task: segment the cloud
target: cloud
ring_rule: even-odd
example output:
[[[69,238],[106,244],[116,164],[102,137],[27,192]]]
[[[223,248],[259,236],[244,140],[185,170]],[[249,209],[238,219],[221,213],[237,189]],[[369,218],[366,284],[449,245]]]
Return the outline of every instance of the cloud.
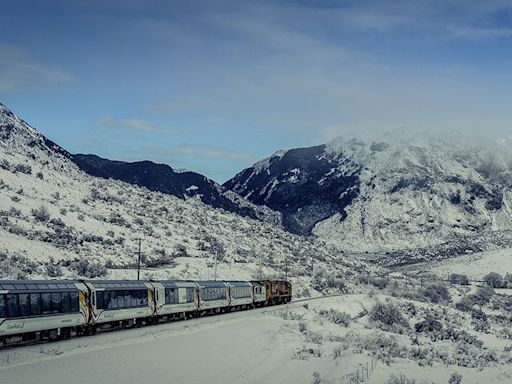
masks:
[[[184,144],[174,147],[164,147],[149,145],[144,146],[143,151],[163,159],[166,158],[173,158],[186,157],[201,158],[211,160],[228,160],[240,162],[246,162],[252,160],[252,157],[244,153],[225,147],[213,145],[205,145]]]
[[[38,62],[28,55],[19,47],[0,45],[0,92],[9,92],[30,89],[35,89],[61,83],[68,83],[76,80],[69,72],[59,68],[46,65]]]
[[[512,28],[486,28],[469,27],[453,30],[453,36],[457,38],[479,41],[493,39],[508,38],[512,37]]]
[[[120,119],[112,117],[104,117],[100,119],[100,123],[105,127],[114,129],[118,129],[150,133],[171,134],[181,136],[189,135],[191,133],[189,131],[181,130],[169,127],[161,127],[141,119],[132,118],[128,119]]]

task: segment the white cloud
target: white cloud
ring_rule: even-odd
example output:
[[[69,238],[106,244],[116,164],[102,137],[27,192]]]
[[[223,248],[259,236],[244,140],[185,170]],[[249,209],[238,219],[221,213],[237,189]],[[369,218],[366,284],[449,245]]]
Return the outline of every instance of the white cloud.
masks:
[[[167,158],[171,158],[190,157],[214,160],[231,160],[241,162],[246,162],[253,159],[249,155],[229,148],[212,145],[203,145],[184,144],[174,147],[162,147],[151,145],[144,146],[143,151],[154,156],[164,159]]]
[[[115,129],[121,129],[125,130],[151,133],[170,134],[178,135],[182,136],[190,134],[190,132],[169,127],[161,127],[154,124],[141,119],[134,118],[124,119],[120,119],[112,117],[104,117],[100,119],[100,123],[105,127]]]
[[[17,47],[0,45],[0,92],[7,92],[38,88],[60,83],[67,83],[75,80],[73,76],[68,72],[59,68],[46,65],[38,62],[25,53],[23,50]]]

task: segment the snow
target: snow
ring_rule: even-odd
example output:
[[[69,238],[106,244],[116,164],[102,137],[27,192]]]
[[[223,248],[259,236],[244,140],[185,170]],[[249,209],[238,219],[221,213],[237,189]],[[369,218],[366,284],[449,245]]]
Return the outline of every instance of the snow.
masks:
[[[512,248],[501,249],[465,255],[431,264],[428,266],[423,266],[423,268],[428,268],[433,272],[445,276],[452,273],[458,273],[467,275],[471,280],[481,280],[487,274],[491,272],[496,272],[501,274],[512,273]]]
[[[354,329],[364,335],[370,332],[365,321],[355,321],[348,329],[329,322],[318,315],[319,311],[332,308],[348,310],[354,317],[363,306],[369,307],[376,300],[363,295],[349,295],[281,306],[266,308],[134,329],[111,332],[54,343],[0,351],[0,382],[22,384],[55,384],[66,383],[83,384],[94,382],[109,384],[149,382],[153,384],[184,383],[189,384],[214,382],[228,384],[242,383],[293,384],[311,384],[316,371],[326,383],[348,383],[360,367],[371,363],[371,357],[356,350],[344,350],[338,358],[333,353],[339,339]],[[505,366],[493,366],[482,369],[445,366],[439,363],[424,367],[405,359],[397,359],[391,366],[374,360],[375,367],[367,383],[384,384],[391,375],[405,374],[409,378],[437,383],[446,383],[451,373],[457,371],[463,375],[463,383],[472,384],[487,382],[506,384],[512,368]],[[316,351],[312,354],[301,352],[311,350]]]

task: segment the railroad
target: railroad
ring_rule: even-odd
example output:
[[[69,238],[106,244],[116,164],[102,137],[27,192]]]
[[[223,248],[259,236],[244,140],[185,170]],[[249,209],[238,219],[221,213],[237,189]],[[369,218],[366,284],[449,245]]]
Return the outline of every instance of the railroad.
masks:
[[[139,327],[186,319],[290,303],[292,296],[292,287],[290,282],[282,280],[240,281],[181,281],[177,280],[157,281],[103,280],[0,280],[0,349],[10,348],[67,339],[74,337],[92,335],[100,332]],[[293,302],[297,303],[312,299],[304,299]]]

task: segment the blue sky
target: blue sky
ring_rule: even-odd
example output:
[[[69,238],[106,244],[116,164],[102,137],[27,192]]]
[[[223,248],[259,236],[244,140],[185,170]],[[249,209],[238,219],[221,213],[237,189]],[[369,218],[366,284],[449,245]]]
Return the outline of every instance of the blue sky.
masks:
[[[445,0],[345,1],[323,0],[238,1],[64,0],[3,2],[0,14],[0,100],[44,134],[72,152],[93,153],[114,159],[131,160],[149,159],[176,167],[192,169],[222,182],[249,165],[279,149],[323,143],[339,135],[357,132],[382,132],[394,129],[453,130],[465,133],[496,136],[512,134],[512,3],[508,0]]]

